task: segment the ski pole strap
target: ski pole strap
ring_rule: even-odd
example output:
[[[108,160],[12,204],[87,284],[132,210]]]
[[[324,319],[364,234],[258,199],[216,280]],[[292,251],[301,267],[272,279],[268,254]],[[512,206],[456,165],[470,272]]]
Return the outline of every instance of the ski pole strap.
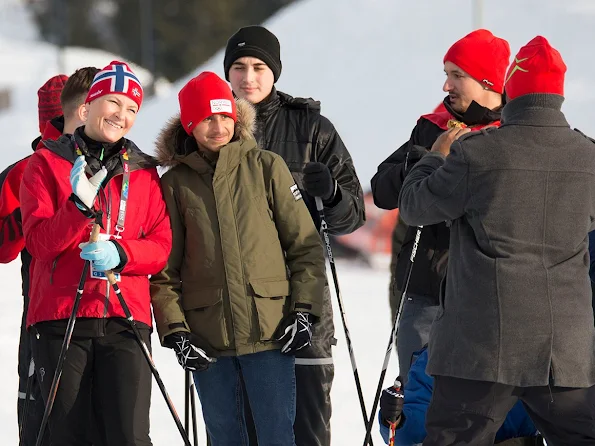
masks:
[[[122,149],[120,156],[122,164],[123,170],[123,176],[118,215],[117,223],[115,227],[116,235],[115,233],[115,238],[120,238],[120,234],[125,231],[125,222],[129,189],[130,175],[130,170],[128,153],[126,149]]]
[[[395,423],[390,423],[390,430],[389,441],[388,445],[391,446],[395,446],[395,437],[397,425],[396,421]]]

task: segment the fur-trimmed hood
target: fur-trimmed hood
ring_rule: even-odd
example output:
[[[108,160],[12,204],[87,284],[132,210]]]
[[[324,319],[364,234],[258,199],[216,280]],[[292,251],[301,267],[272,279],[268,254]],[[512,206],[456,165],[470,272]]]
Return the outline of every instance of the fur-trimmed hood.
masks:
[[[156,152],[155,156],[160,166],[172,167],[180,163],[180,158],[187,156],[185,143],[186,139],[192,137],[187,134],[181,123],[179,113],[169,119],[159,134],[156,141]],[[254,139],[254,134],[256,123],[256,111],[253,105],[244,99],[236,98],[237,116],[234,134],[232,141]]]

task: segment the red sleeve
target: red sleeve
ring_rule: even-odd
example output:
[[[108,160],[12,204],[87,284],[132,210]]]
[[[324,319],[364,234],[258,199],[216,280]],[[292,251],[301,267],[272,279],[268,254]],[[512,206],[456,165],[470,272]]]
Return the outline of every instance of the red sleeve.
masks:
[[[20,209],[19,190],[24,171],[29,158],[26,158],[9,167],[0,176],[2,180],[0,192],[0,263],[8,263],[14,260],[25,247],[25,242],[22,230],[22,222]]]
[[[149,209],[147,209],[146,230],[143,238],[132,240],[118,240],[119,244],[125,252],[128,259],[121,273],[132,275],[151,275],[159,273],[166,265],[172,246],[172,236],[170,220],[164,200],[157,169],[150,169],[150,182]]]
[[[53,172],[58,169],[55,165],[53,170],[46,156],[59,158],[42,149],[33,154],[24,172],[20,195],[24,234],[26,247],[33,257],[43,261],[51,261],[63,252],[77,240],[91,221],[81,213],[73,202],[69,200],[58,203],[58,190],[60,186]],[[66,162],[61,159],[56,159],[54,163]]]

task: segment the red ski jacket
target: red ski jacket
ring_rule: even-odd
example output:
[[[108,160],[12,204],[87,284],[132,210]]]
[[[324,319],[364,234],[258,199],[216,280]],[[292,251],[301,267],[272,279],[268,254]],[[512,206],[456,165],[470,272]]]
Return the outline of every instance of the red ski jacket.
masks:
[[[8,263],[16,259],[17,255],[25,248],[25,241],[23,235],[19,196],[20,194],[20,187],[25,169],[30,158],[29,156],[11,165],[0,176],[0,219],[1,223],[0,234],[0,263]],[[60,130],[50,123],[45,128],[42,139],[58,139],[62,134]]]
[[[65,319],[70,317],[84,262],[80,257],[79,244],[89,240],[93,219],[86,217],[69,198],[72,193],[69,177],[76,156],[74,139],[81,147],[85,143],[78,137],[66,135],[55,141],[43,141],[42,146],[31,157],[25,170],[20,195],[26,247],[32,256],[30,300],[27,322],[28,327],[38,322]],[[135,320],[152,326],[148,276],[160,272],[166,264],[171,248],[171,228],[154,159],[142,152],[131,141],[125,140],[123,147],[127,150],[130,173],[124,230],[116,241],[126,255],[126,262],[121,272],[119,286]],[[107,281],[88,274],[77,317],[88,318],[125,317],[118,299]],[[105,228],[115,228],[120,210],[124,162],[120,159],[99,194]]]

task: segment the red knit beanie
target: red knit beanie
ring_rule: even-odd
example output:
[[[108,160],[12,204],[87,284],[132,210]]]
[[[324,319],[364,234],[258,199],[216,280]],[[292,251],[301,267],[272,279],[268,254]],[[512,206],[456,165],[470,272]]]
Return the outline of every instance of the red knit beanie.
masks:
[[[507,41],[493,35],[490,31],[483,29],[479,29],[470,33],[453,44],[449,49],[444,57],[443,62],[448,61],[456,65],[476,80],[495,92],[502,94],[504,85],[505,74],[509,63],[510,55],[510,48]]]
[[[509,69],[507,74],[505,87],[508,98],[512,99],[525,94],[539,93],[564,95],[564,81],[567,68],[559,52],[550,45],[546,38],[537,36],[520,49]]]
[[[60,98],[62,90],[69,76],[62,75],[58,75],[49,79],[38,91],[38,106],[39,130],[42,135],[47,122],[63,114],[61,104]]]
[[[205,71],[189,81],[181,90],[178,95],[180,107],[180,119],[183,126],[187,133],[191,136],[193,130],[201,121],[214,114],[223,114],[232,118],[235,122],[237,118],[236,104],[231,90],[227,83],[214,73]]]
[[[140,110],[143,98],[143,91],[142,86],[139,80],[126,63],[118,61],[113,61],[95,75],[95,76],[85,101],[87,103],[107,94],[121,94],[127,96],[137,104]]]

